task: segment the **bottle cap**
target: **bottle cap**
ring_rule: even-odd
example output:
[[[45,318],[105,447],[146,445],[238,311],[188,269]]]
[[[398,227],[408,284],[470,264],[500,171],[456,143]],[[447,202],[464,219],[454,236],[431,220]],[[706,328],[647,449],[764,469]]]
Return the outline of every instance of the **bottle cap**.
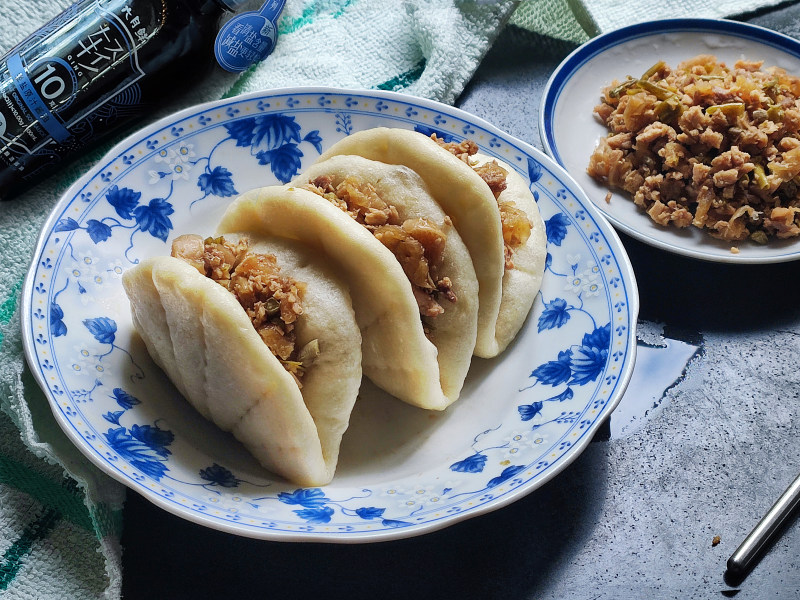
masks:
[[[248,11],[237,15],[230,19],[220,30],[215,41],[214,51],[217,61],[221,67],[230,72],[240,73],[263,60],[273,51],[278,34],[277,21],[287,0],[266,0],[258,12]],[[222,0],[226,2],[242,0]]]

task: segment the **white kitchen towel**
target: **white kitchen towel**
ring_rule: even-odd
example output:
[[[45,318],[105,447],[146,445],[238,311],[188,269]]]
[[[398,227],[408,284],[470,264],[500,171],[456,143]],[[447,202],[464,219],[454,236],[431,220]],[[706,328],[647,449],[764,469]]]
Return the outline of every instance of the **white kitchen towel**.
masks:
[[[574,43],[582,43],[597,35],[629,25],[649,20],[673,18],[728,18],[775,6],[784,2],[784,0],[730,0],[723,2],[714,0],[523,0],[511,17],[510,24],[546,37]]]

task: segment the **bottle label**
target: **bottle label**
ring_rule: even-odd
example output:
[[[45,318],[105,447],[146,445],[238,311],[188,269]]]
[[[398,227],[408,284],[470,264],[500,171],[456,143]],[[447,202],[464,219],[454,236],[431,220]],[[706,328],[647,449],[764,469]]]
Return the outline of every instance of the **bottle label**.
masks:
[[[27,107],[36,118],[41,126],[58,142],[65,142],[71,134],[49,109],[45,101],[53,92],[51,88],[55,88],[56,93],[66,89],[65,78],[54,74],[55,68],[51,65],[33,81],[29,78],[19,54],[15,53],[8,58],[7,63],[8,70],[17,92]],[[65,67],[68,74],[74,79],[74,74],[70,72],[69,66],[55,58],[59,66]],[[35,84],[40,83],[39,89]]]
[[[24,170],[28,157],[38,153],[56,153],[55,145],[69,146],[75,136],[83,142],[93,134],[92,119],[109,111],[100,110],[111,101],[136,89],[137,81],[145,74],[138,62],[137,50],[156,32],[160,19],[153,14],[152,3],[138,0],[85,0],[75,5],[12,50],[0,66],[0,160],[18,170]]]

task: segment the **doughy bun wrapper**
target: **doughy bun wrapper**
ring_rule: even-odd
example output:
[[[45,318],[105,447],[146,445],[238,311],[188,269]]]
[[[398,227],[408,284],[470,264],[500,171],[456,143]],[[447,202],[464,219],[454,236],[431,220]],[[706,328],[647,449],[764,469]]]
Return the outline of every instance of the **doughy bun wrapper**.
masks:
[[[152,357],[186,398],[201,414],[238,439],[266,469],[302,486],[324,485],[333,479],[342,433],[346,429],[360,383],[360,336],[345,289],[326,279],[322,272],[309,266],[310,271],[290,275],[308,284],[305,300],[306,312],[297,321],[297,342],[300,347],[312,339],[319,339],[320,354],[305,373],[303,391],[263,342],[233,294],[180,259],[158,256],[144,261],[123,275],[123,285],[130,300],[134,324]],[[339,323],[333,331],[328,327],[333,320]],[[277,255],[282,265],[280,252],[269,252]],[[325,387],[317,380],[327,380]]]
[[[421,408],[441,410],[456,400],[463,385],[464,373],[453,374],[446,369],[440,369],[437,347],[425,337],[416,302],[409,283],[402,268],[392,253],[346,213],[315,193],[297,188],[273,186],[250,191],[234,201],[224,214],[217,231],[222,235],[230,231],[248,232],[254,235],[282,236],[300,241],[326,257],[338,269],[348,284],[362,338],[362,365],[364,374],[378,386],[399,399]]]
[[[389,128],[375,128],[356,132],[339,141],[321,155],[318,163],[337,155],[354,155],[389,164],[403,165],[415,171],[424,181],[432,196],[450,218],[470,253],[479,285],[479,303],[477,339],[474,354],[483,357],[492,357],[499,353],[495,332],[502,296],[505,258],[500,215],[496,200],[487,185],[474,170],[426,136],[415,131]]]
[[[439,227],[447,235],[439,275],[449,277],[456,299],[455,303],[439,296],[438,302],[444,309],[443,313],[434,317],[423,318],[424,325],[429,327],[428,339],[437,347],[439,368],[442,373],[443,387],[447,386],[446,396],[456,398],[469,369],[477,335],[478,301],[478,284],[469,251],[441,208],[431,196],[422,180],[416,172],[402,165],[392,165],[366,159],[359,156],[338,156],[315,164],[293,182],[298,185],[312,182],[320,176],[329,177],[334,188],[347,178],[370,184],[382,200],[396,209],[401,221],[423,218]]]
[[[507,172],[506,182],[508,187],[499,195],[498,202],[511,201],[521,210],[525,212],[531,223],[531,234],[526,243],[515,249],[512,255],[514,267],[505,271],[502,283],[502,298],[495,329],[494,342],[487,348],[489,357],[503,352],[516,336],[526,319],[542,284],[547,251],[546,246],[546,232],[544,223],[535,200],[525,180],[507,163],[478,153],[471,158],[476,160],[475,166],[494,161]]]

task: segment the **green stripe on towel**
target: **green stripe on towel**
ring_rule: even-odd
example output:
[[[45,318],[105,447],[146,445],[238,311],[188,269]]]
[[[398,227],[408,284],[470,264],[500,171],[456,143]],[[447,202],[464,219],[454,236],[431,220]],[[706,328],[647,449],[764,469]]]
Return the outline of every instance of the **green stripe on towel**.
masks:
[[[397,91],[407,87],[420,78],[425,69],[426,61],[423,59],[411,69],[376,86],[374,89],[390,91]]]
[[[314,17],[321,10],[330,10],[339,5],[329,16],[333,18],[337,18],[341,16],[348,7],[356,1],[354,0],[338,0],[334,1],[328,0],[325,2],[313,2],[304,9],[300,17],[293,19],[286,17],[281,18],[278,25],[278,35],[292,33],[305,26],[314,22]]]
[[[0,325],[5,325],[10,321],[17,307],[18,301],[18,293],[22,286],[22,280],[19,280],[12,288],[9,296],[0,306]],[[2,344],[4,335],[0,331],[0,344]]]
[[[45,506],[62,514],[70,521],[79,526],[91,531],[95,529],[83,499],[83,494],[72,479],[64,479],[63,482],[58,482],[6,456],[0,455],[0,483],[13,487],[29,495]]]
[[[53,509],[48,509],[39,517],[25,528],[20,536],[4,553],[0,562],[0,590],[6,590],[13,581],[20,569],[24,563],[24,557],[29,554],[35,542],[45,538],[55,526],[61,517],[58,511]]]

